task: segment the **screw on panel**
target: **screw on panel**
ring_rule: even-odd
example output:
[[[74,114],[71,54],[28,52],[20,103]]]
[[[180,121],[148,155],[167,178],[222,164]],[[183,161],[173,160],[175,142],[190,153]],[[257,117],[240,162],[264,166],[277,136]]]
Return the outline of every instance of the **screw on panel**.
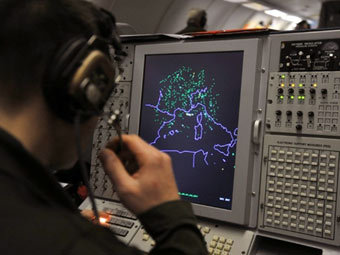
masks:
[[[251,192],[252,196],[256,196],[256,192],[252,192],[252,194]]]
[[[262,109],[257,109],[257,113],[262,113]]]
[[[265,67],[264,69],[263,67],[261,70],[262,73],[265,73],[266,71]]]

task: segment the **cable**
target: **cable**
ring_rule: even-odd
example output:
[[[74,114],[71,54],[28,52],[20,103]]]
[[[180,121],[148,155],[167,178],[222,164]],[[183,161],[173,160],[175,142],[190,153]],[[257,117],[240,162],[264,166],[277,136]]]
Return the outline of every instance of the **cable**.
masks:
[[[95,217],[94,221],[99,224],[99,215],[98,210],[96,205],[92,188],[89,183],[89,177],[86,169],[85,162],[83,158],[82,150],[81,146],[80,127],[81,113],[77,113],[74,120],[74,127],[75,131],[76,141],[77,152],[79,160],[81,171],[82,176],[86,187],[87,187],[92,208]]]

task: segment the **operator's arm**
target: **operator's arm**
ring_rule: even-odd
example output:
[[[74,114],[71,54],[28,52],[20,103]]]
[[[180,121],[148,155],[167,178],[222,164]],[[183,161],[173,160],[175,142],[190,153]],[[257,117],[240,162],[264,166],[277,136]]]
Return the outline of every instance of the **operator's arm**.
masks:
[[[108,145],[101,154],[101,158],[105,171],[109,175],[114,186],[119,195],[122,202],[130,211],[136,214],[146,229],[156,242],[156,246],[149,254],[207,254],[203,238],[196,225],[197,223],[190,204],[180,200],[174,176],[170,157],[151,146],[135,135],[125,135],[123,138],[124,145],[118,157],[114,152],[118,142],[117,139]],[[131,175],[126,170],[121,160],[125,161],[128,160],[135,160],[138,166],[138,171]]]

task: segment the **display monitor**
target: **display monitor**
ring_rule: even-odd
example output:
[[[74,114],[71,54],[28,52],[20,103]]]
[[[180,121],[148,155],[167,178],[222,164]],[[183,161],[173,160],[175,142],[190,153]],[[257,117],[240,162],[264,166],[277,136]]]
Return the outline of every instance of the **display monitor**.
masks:
[[[253,90],[256,72],[256,49],[258,45],[257,38],[237,41],[197,42],[162,44],[136,46],[134,71],[131,102],[131,110],[130,133],[136,133],[149,143],[171,156],[176,180],[181,198],[191,202],[197,215],[240,224],[247,224],[247,201],[249,195],[247,187],[250,183],[251,178],[249,160],[249,153],[250,149]]]

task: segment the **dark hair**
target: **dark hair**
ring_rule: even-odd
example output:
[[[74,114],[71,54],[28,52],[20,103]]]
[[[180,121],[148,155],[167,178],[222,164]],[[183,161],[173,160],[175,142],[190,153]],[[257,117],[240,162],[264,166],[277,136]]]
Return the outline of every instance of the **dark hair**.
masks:
[[[25,100],[41,90],[44,74],[51,62],[53,55],[61,46],[72,38],[81,36],[86,37],[100,33],[97,21],[96,12],[100,12],[90,3],[82,0],[0,0],[0,102],[1,106],[9,106],[10,108],[21,105]]]

